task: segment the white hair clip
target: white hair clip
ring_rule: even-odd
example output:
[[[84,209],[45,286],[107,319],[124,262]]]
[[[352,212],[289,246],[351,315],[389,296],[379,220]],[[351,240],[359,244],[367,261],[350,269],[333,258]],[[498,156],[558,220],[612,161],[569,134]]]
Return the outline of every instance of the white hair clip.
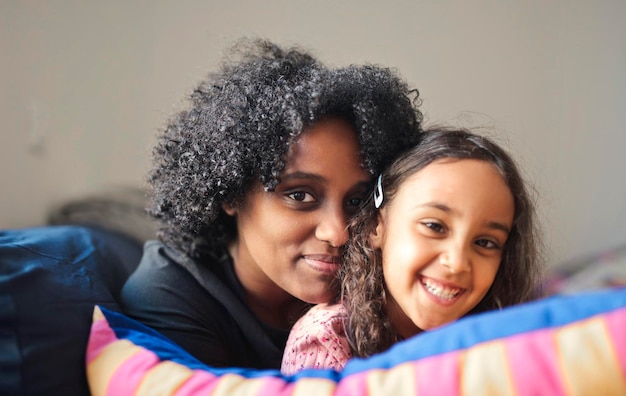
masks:
[[[376,187],[374,191],[374,195],[373,195],[375,207],[376,209],[380,208],[383,202],[383,198],[382,179],[382,174],[380,174],[378,178]]]

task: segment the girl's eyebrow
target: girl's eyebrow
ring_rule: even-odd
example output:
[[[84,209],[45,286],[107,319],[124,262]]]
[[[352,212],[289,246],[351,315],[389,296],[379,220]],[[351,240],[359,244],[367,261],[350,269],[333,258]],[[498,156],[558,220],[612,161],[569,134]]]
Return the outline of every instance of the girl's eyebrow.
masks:
[[[439,202],[434,201],[432,202],[428,202],[420,204],[415,207],[430,207],[435,208],[448,213],[454,213],[455,210],[446,205]],[[488,227],[492,229],[499,230],[504,232],[508,235],[511,231],[509,227],[502,223],[493,221],[487,223]]]
[[[426,202],[418,205],[415,207],[430,207],[438,209],[445,212],[452,213],[454,212],[454,210],[448,206],[439,202],[433,201],[431,202]]]
[[[490,228],[503,231],[504,232],[508,235],[510,232],[511,231],[510,228],[503,224],[498,222],[489,222],[488,225]]]

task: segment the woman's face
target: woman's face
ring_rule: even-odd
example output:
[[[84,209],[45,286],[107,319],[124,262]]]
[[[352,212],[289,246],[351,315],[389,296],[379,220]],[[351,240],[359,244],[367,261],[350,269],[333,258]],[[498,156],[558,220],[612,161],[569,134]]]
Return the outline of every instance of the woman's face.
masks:
[[[238,236],[231,248],[236,271],[249,297],[280,303],[293,296],[309,303],[327,302],[333,296],[329,284],[336,274],[339,264],[339,247],[345,243],[348,237],[346,223],[368,192],[370,174],[361,167],[360,148],[355,130],[345,121],[334,117],[319,122],[304,132],[289,149],[286,166],[274,191],[266,192],[260,182],[253,186],[240,206],[225,208],[228,214],[236,217]]]
[[[465,315],[483,299],[493,282],[501,262],[503,250],[513,223],[514,203],[512,194],[501,174],[488,162],[476,160],[440,160],[432,163],[406,179],[391,202],[381,210],[376,233],[372,237],[373,247],[382,249],[383,271],[388,292],[387,310],[395,329],[404,337],[451,322]]]

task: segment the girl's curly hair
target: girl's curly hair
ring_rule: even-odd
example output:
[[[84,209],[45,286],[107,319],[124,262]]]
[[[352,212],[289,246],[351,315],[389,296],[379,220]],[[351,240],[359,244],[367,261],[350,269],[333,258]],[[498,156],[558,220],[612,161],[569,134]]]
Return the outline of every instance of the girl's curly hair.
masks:
[[[493,284],[484,298],[469,314],[503,307],[531,300],[539,296],[538,283],[541,271],[539,242],[533,203],[515,162],[504,150],[487,138],[462,129],[431,128],[423,133],[421,143],[405,152],[382,174],[383,206],[392,202],[401,184],[409,177],[438,159],[475,159],[489,162],[495,166],[503,176],[514,197],[515,210],[513,226],[506,243],[501,263]],[[369,197],[362,208],[349,224],[350,240],[344,247],[344,263],[339,272],[341,300],[345,305],[348,313],[346,328],[347,337],[354,356],[367,357],[385,350],[401,339],[389,321],[385,308],[387,292],[383,275],[381,250],[371,248],[370,237],[378,224],[378,209],[374,207],[373,198]]]
[[[235,57],[224,61],[219,71],[200,82],[191,95],[189,108],[175,115],[160,135],[153,151],[153,166],[148,175],[151,196],[147,212],[160,222],[158,237],[165,243],[195,258],[217,253],[236,236],[236,224],[222,209],[223,204],[236,205],[242,201],[252,184],[259,180],[269,192],[279,183],[279,175],[285,166],[285,157],[289,146],[304,130],[325,117],[336,116],[347,120],[355,127],[361,144],[362,164],[372,175],[376,174],[401,151],[419,140],[422,114],[418,109],[418,91],[410,88],[392,69],[371,65],[351,66],[331,69],[324,66],[309,53],[295,47],[284,49],[269,41],[243,39],[232,48]]]

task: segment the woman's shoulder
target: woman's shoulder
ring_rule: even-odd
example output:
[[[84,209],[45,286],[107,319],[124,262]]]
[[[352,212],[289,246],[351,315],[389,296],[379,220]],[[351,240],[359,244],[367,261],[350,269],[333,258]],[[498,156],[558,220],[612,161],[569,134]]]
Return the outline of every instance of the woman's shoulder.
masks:
[[[196,277],[199,271],[212,274],[222,278],[226,268],[228,268],[231,262],[229,255],[215,256],[205,256],[201,260],[192,258],[183,252],[159,240],[149,240],[144,243],[143,252],[138,269],[139,272],[154,272],[155,269],[160,273],[171,271],[179,271],[182,269]]]
[[[220,301],[207,289],[216,284],[222,287],[221,280],[211,273],[209,264],[203,274],[204,278],[202,283],[193,269],[202,265],[160,241],[150,240],[145,243],[142,257],[138,267],[125,283],[121,292],[121,303],[127,309],[147,314],[148,306],[162,314],[165,311],[164,307],[188,314],[195,311],[189,307],[199,307],[199,312],[223,310]]]

